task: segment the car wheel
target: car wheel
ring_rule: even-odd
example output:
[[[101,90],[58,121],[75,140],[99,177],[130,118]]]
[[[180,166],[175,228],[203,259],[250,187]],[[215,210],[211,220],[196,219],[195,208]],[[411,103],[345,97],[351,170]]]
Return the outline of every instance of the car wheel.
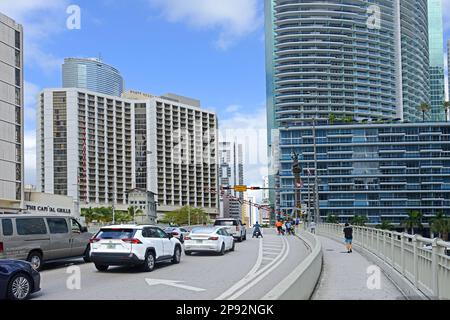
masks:
[[[85,251],[83,258],[84,262],[87,263],[91,262],[90,255],[90,245],[88,245]]]
[[[243,237],[241,235],[237,240],[239,241],[237,242],[242,242],[243,241]]]
[[[34,251],[30,252],[27,258],[27,261],[30,262],[34,270],[39,271],[41,271],[40,270],[42,266],[42,254],[38,251]]]
[[[231,251],[235,251],[235,244],[234,239],[232,245],[232,246],[230,250]]]
[[[244,233],[243,239],[245,242],[246,238],[246,233]]]
[[[181,259],[181,250],[179,246],[176,246],[174,252],[173,259],[172,257],[172,262],[173,264],[177,264],[180,263]]]
[[[146,272],[150,272],[154,270],[155,266],[155,256],[153,252],[151,252],[147,253],[144,263],[143,268],[143,270]]]
[[[27,300],[30,295],[32,291],[32,284],[30,279],[27,275],[20,273],[13,276],[13,277],[9,283],[7,291],[8,298],[11,300]]]
[[[219,255],[224,255],[225,253],[225,245],[226,244],[222,243],[221,250],[219,251]]]
[[[97,270],[102,272],[107,271],[107,269],[110,267],[107,265],[103,265],[95,264],[95,266]]]
[[[190,251],[185,251],[185,254],[190,256],[191,254],[192,256],[192,252]]]

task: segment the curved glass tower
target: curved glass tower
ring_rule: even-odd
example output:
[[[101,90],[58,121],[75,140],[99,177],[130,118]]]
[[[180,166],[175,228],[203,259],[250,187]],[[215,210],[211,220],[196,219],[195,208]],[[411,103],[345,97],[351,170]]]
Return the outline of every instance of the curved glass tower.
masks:
[[[328,119],[331,114],[341,117],[351,117],[357,119],[403,119],[409,121],[421,120],[421,114],[418,108],[421,102],[429,102],[429,77],[427,0],[351,0],[347,1],[335,0],[266,0],[266,13],[273,13],[272,17],[266,17],[266,24],[270,20],[272,27],[272,35],[266,29],[266,36],[270,37],[266,42],[267,66],[273,65],[273,81],[267,83],[273,85],[274,100],[268,102],[268,115],[274,114],[273,128],[299,125],[311,118]]]
[[[115,68],[100,61],[100,59],[94,58],[65,58],[62,70],[63,88],[78,88],[90,90],[96,92],[120,97],[123,91],[124,83],[119,71]]]

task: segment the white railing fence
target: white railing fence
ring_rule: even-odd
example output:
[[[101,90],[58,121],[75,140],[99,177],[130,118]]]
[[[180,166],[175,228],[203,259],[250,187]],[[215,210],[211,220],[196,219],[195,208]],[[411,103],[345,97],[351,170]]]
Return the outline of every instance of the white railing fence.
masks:
[[[445,242],[437,238],[433,239],[423,237],[419,235],[414,235],[366,227],[353,226],[353,243],[375,255],[401,274],[405,278],[409,280],[414,286],[417,289],[430,299],[450,299],[450,256],[446,255],[450,252],[450,242]],[[317,230],[320,234],[331,237],[344,240],[343,225],[335,224],[324,224],[318,224]]]

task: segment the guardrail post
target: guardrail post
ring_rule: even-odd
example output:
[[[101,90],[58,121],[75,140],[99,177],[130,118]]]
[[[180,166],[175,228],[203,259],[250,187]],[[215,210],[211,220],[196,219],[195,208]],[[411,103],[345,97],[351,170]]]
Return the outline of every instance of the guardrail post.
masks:
[[[439,283],[438,279],[439,265],[439,254],[443,253],[443,248],[440,247],[437,242],[438,240],[439,239],[435,238],[432,243],[432,288],[433,294],[437,300],[438,298],[439,300]]]
[[[405,237],[403,232],[400,236],[401,244],[401,262],[400,260],[401,273],[404,277],[405,275],[405,268],[406,270],[405,261]]]
[[[383,244],[383,251],[382,249],[383,257],[383,261],[386,263],[387,258],[386,253],[387,252],[386,245],[386,232],[384,231],[380,231],[382,232]]]
[[[390,233],[391,237],[391,265],[394,269],[395,267],[395,262],[394,258],[395,248],[395,237],[394,239],[395,235],[394,232],[391,231]]]
[[[418,257],[418,245],[419,247],[418,235],[416,235],[418,234],[414,235],[412,240],[413,244],[413,270],[414,284],[417,289],[419,288],[419,284],[418,265],[419,260]]]

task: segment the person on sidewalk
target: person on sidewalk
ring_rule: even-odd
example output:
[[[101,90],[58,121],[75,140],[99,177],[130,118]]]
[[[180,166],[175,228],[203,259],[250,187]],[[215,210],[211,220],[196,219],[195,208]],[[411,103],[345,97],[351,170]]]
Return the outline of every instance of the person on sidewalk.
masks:
[[[278,220],[275,225],[277,229],[278,234],[279,236],[282,232],[282,225],[283,225],[281,221],[279,220]]]
[[[289,234],[287,235],[292,234],[291,229],[291,225],[292,225],[290,221],[291,220],[287,220],[285,223],[285,225],[286,233]]]
[[[316,223],[313,221],[312,220],[310,227],[310,232],[314,234],[316,233]]]
[[[348,253],[352,253],[352,246],[353,232],[353,228],[347,223],[345,223],[345,226],[343,230],[345,238],[345,242],[347,251]]]

